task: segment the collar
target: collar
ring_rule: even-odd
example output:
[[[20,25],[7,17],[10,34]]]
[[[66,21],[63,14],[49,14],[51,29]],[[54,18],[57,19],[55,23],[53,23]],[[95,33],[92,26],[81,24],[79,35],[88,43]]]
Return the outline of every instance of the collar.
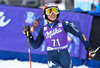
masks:
[[[54,24],[54,23],[53,21],[50,25],[48,22],[48,26],[50,26],[52,28]]]
[[[48,26],[51,28],[55,27],[57,25],[58,21],[58,20],[54,22],[53,21],[50,25],[48,22]]]

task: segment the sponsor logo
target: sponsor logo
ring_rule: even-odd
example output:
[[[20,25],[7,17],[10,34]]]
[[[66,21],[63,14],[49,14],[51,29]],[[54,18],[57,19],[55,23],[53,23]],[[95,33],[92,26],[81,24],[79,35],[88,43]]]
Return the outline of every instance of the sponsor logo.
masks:
[[[72,23],[70,23],[70,24],[75,31],[78,32],[80,31],[76,28],[75,29],[75,25]]]
[[[4,12],[1,12],[0,10],[0,27],[4,27],[10,23],[11,19],[9,19],[5,21],[5,19]]]
[[[51,38],[53,37],[51,36],[53,36],[63,31],[62,30],[61,28],[56,29],[58,28],[56,28],[53,30],[48,32],[48,31],[45,33],[46,39]]]
[[[44,27],[44,31],[48,30],[47,29],[47,27]]]
[[[59,23],[58,26],[61,27],[62,27],[62,23]]]
[[[65,21],[65,22],[67,26],[69,22],[67,21]]]
[[[48,61],[48,66],[51,68],[52,66],[56,66],[55,65],[52,61]]]

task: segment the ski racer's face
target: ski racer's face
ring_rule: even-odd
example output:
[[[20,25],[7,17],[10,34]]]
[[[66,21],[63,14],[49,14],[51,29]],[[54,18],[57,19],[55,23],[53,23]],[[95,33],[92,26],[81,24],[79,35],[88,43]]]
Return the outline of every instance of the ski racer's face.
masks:
[[[56,15],[53,11],[51,15],[47,15],[48,19],[50,19],[52,21],[56,20],[57,16],[57,13]]]

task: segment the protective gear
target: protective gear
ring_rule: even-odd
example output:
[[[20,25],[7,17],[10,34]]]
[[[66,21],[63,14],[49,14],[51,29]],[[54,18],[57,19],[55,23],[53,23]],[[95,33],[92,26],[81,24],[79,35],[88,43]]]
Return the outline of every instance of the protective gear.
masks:
[[[51,15],[53,11],[55,14],[59,14],[58,9],[59,8],[51,7],[53,8],[48,8],[44,11],[46,11],[46,15]]]
[[[23,31],[23,32],[26,36],[27,38],[32,37],[32,34],[31,34],[29,25],[25,25]]]
[[[54,3],[48,3],[44,5],[42,12],[43,15],[44,13],[45,17],[44,18],[52,22],[55,22],[50,20],[51,19],[48,19],[47,15],[53,14],[51,13],[53,12],[58,15],[57,16],[56,20],[59,16],[59,10],[58,6]]]
[[[88,59],[93,59],[94,58],[96,54],[94,50],[92,48],[88,48]]]

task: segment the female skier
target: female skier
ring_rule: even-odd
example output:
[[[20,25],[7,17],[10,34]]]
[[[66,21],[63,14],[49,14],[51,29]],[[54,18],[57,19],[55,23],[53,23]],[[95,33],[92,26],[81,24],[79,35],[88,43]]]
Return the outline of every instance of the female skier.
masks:
[[[33,39],[34,35],[33,37],[30,31],[29,26],[24,26],[27,27],[28,27],[28,29],[24,29],[24,33],[25,33],[27,37],[27,31],[29,31],[29,41],[32,47],[35,49],[39,48],[45,38],[46,41],[47,47],[47,57],[48,67],[51,68],[73,68],[72,60],[71,59],[67,49],[68,45],[67,44],[67,32],[69,32],[78,37],[79,37],[82,42],[85,46],[86,50],[87,50],[91,53],[88,54],[95,54],[94,50],[91,47],[89,43],[83,33],[81,32],[67,21],[58,21],[57,19],[59,16],[59,9],[57,5],[53,3],[47,3],[49,4],[45,4],[43,9],[42,12],[42,13],[44,17],[48,22],[48,24],[41,28],[38,35],[36,40]],[[93,55],[92,57],[94,57]]]

